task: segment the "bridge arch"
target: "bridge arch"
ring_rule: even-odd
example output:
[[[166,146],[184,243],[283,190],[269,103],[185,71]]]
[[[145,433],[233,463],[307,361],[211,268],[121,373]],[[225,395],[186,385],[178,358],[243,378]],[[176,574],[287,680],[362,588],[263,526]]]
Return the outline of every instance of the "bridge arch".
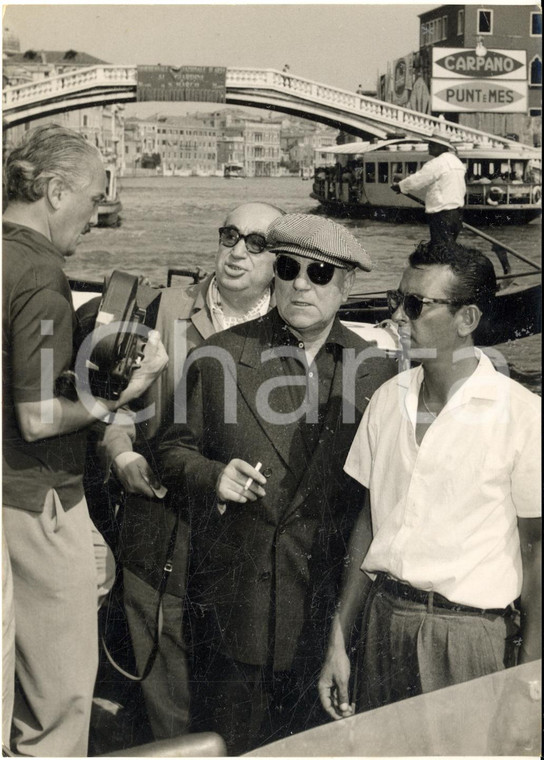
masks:
[[[402,133],[410,137],[427,138],[436,128],[440,128],[445,136],[461,141],[477,142],[487,147],[520,146],[513,141],[477,130],[465,127],[389,103],[272,69],[228,69],[226,77],[226,103],[275,110],[321,122],[363,137],[384,137],[391,132]],[[134,102],[137,98],[137,66],[102,65],[77,70],[18,86],[3,88],[3,118],[5,127],[63,111],[116,102]]]

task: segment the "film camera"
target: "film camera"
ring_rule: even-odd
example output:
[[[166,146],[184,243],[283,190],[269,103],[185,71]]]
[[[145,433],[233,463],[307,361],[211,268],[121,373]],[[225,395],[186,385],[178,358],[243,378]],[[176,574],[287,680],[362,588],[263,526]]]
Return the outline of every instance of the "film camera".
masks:
[[[95,396],[107,399],[116,399],[127,386],[133,373],[141,363],[148,330],[155,326],[161,293],[150,287],[139,285],[137,277],[121,271],[114,271],[105,285],[102,297],[93,299],[77,310],[78,326],[75,338],[76,360],[74,369],[80,383]]]

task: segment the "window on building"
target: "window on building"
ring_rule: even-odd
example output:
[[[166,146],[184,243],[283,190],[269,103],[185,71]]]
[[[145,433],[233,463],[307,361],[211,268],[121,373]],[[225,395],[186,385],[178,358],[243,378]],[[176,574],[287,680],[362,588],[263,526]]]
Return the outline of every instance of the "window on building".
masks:
[[[542,115],[542,109],[540,108],[533,108],[529,109],[529,115],[533,117],[541,117]]]
[[[531,36],[542,36],[542,13],[532,12],[531,15],[531,23],[530,32]]]
[[[448,20],[446,16],[442,16],[442,40],[446,40],[448,35]]]
[[[542,85],[542,62],[540,56],[535,56],[532,60],[530,66],[530,85]]]
[[[420,47],[424,47],[426,44],[426,31],[427,27],[426,23],[421,23],[420,28]]]
[[[460,9],[459,11],[458,9],[457,20],[457,35],[463,35],[464,33],[465,13],[464,9]]]
[[[478,28],[477,30],[479,34],[493,34],[493,10],[478,9]]]

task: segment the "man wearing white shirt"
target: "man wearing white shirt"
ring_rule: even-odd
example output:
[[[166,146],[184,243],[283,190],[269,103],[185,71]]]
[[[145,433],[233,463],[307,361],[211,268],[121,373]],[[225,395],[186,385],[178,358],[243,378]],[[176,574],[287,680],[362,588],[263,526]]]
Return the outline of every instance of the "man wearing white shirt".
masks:
[[[370,512],[365,504],[351,537],[348,565],[319,686],[322,705],[337,720],[353,713],[348,691],[350,665],[346,650],[353,624],[364,607],[356,710],[364,710],[495,672],[508,664],[507,638],[515,629],[512,619],[513,603],[519,599],[522,641],[519,662],[540,658],[540,561],[541,539],[540,478],[540,399],[495,369],[487,356],[473,346],[473,333],[493,298],[497,282],[491,263],[485,256],[455,244],[440,247],[423,242],[412,255],[398,290],[388,294],[392,317],[420,366],[402,373],[384,384],[373,396],[346,460],[345,471],[370,490]],[[369,515],[372,521],[373,540],[366,539]]]
[[[431,242],[435,243],[455,241],[462,227],[462,210],[466,193],[465,174],[466,168],[455,153],[455,147],[436,130],[428,140],[430,154],[433,158],[425,163],[419,171],[392,185],[392,189],[398,193],[409,193],[416,191],[425,190],[425,208],[430,229]]]

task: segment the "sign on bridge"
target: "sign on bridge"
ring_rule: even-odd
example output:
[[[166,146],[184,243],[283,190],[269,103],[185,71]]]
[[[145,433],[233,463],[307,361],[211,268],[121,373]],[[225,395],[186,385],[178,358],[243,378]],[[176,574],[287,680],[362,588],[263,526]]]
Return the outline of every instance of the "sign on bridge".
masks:
[[[187,66],[143,65],[137,67],[137,101],[199,101],[225,103],[226,83],[226,67]]]

